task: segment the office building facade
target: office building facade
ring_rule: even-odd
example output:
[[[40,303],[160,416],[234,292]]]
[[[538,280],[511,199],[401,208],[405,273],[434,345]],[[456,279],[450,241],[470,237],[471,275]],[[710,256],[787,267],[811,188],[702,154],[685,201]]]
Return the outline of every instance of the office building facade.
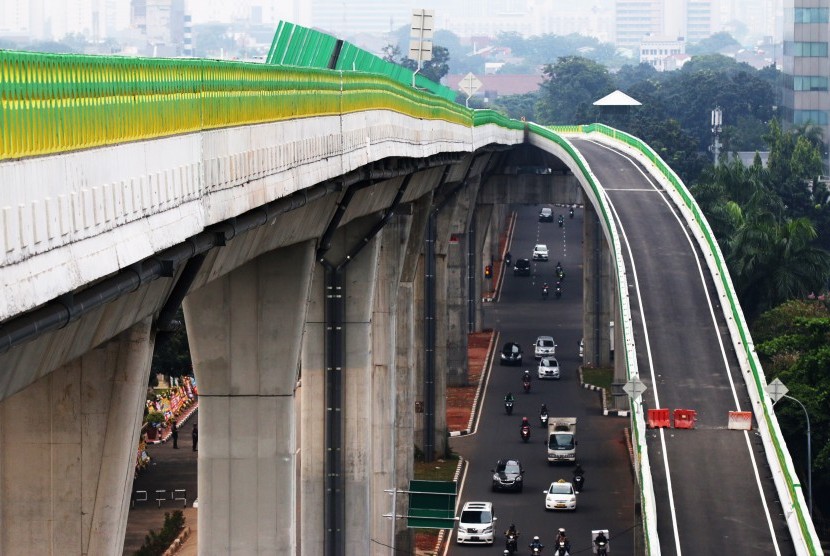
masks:
[[[782,121],[789,127],[807,124],[817,125],[822,128],[826,145],[830,136],[830,59],[828,51],[830,40],[830,0],[785,0],[784,19]]]

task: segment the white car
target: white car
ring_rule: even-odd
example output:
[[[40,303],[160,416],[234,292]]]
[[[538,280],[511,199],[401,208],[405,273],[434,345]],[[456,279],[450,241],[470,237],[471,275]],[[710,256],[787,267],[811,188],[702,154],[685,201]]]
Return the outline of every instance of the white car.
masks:
[[[543,492],[545,495],[545,510],[555,510],[559,509],[576,510],[576,494],[572,484],[562,479],[551,483],[550,487]]]
[[[548,253],[548,247],[544,244],[538,244],[534,246],[532,257],[532,261],[548,261],[549,256]]]
[[[539,362],[537,373],[539,379],[547,378],[560,379],[560,370],[558,362],[555,357],[549,357],[545,358],[543,357]]]
[[[538,336],[534,344],[534,355],[537,360],[543,357],[555,355],[556,344],[551,336]]]
[[[457,544],[463,544],[467,543],[476,544],[487,544],[492,545],[494,542],[494,525],[497,518],[494,516],[491,502],[471,502],[465,502],[458,520],[457,535]]]

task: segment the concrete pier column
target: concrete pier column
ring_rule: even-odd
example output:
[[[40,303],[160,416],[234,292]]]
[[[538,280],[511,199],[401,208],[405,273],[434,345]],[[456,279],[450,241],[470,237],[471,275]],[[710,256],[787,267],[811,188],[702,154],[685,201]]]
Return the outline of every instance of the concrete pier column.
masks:
[[[584,232],[583,312],[584,348],[584,363],[589,366],[609,366],[613,364],[612,358],[611,323],[616,315],[614,307],[616,303],[616,280],[613,270],[611,255],[596,212],[591,205],[585,205]],[[616,322],[613,328],[617,328]]]
[[[495,264],[499,259],[498,249],[499,231],[492,225],[496,212],[493,204],[476,205],[475,212],[477,245],[475,247],[478,261],[477,271],[474,275],[476,287],[475,292],[472,298],[474,305],[473,312],[472,331],[477,332],[482,330],[482,299],[493,292],[495,285],[495,272],[490,279],[485,278],[483,270],[485,265],[491,265],[495,271]]]
[[[135,465],[135,451],[139,438],[153,349],[154,336],[148,319],[54,371],[0,403],[0,549],[2,555],[106,555],[122,553]]]
[[[452,209],[450,216],[446,264],[446,313],[437,313],[445,316],[447,324],[446,335],[438,338],[446,338],[447,346],[446,368],[447,372],[447,384],[451,386],[464,386],[468,384],[467,350],[468,320],[468,261],[467,257],[470,225],[475,213],[475,206],[480,180],[476,178],[469,181],[446,210]]]
[[[315,266],[313,242],[306,242],[263,255],[189,294],[184,304],[191,353],[200,393],[199,491],[198,544],[201,554],[293,554],[295,545],[295,387],[297,382],[308,291]],[[308,406],[313,412],[320,404]]]

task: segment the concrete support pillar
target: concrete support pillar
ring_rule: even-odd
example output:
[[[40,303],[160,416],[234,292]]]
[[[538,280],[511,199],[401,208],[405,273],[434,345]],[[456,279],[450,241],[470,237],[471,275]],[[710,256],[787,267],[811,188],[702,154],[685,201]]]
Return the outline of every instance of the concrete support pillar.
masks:
[[[447,323],[446,336],[438,336],[445,338],[447,343],[447,384],[451,386],[464,386],[468,384],[467,350],[468,320],[468,298],[469,292],[467,271],[468,267],[468,253],[470,237],[468,233],[473,218],[476,199],[480,183],[479,179],[471,179],[456,197],[456,201],[444,209],[452,209],[450,217],[446,265],[446,313],[437,313],[440,315],[445,314]]]
[[[610,252],[597,215],[590,204],[585,206],[584,239],[583,328],[585,336],[584,362],[587,366],[612,366],[612,343],[611,338],[612,328],[611,323],[615,317],[616,291],[616,281]]]
[[[428,194],[408,206],[410,215],[396,217],[400,222],[390,221],[389,225],[395,224],[400,230],[397,237],[404,239],[403,233],[406,227],[405,243],[399,263],[400,271],[396,303],[394,369],[396,412],[394,416],[395,448],[395,488],[406,490],[414,472],[414,447],[416,443],[416,427],[423,424],[416,414],[416,400],[422,400],[423,384],[417,377],[423,377],[424,360],[423,251],[423,246],[428,216],[432,202],[432,195]],[[405,553],[410,548],[411,536],[404,520],[393,520],[386,525],[395,533],[395,546]],[[396,496],[395,514],[406,515],[408,506],[406,497]],[[436,420],[443,430],[447,427],[445,410]],[[391,502],[388,509],[383,512],[392,511]]]
[[[476,234],[477,242],[475,249],[478,261],[477,270],[475,277],[476,290],[473,296],[474,306],[472,328],[474,332],[482,331],[482,299],[493,291],[495,283],[495,275],[489,279],[484,277],[483,269],[484,265],[491,265],[495,270],[495,262],[499,260],[498,248],[499,231],[492,225],[496,214],[493,204],[475,205]]]
[[[184,304],[190,348],[200,392],[200,408],[198,545],[202,554],[276,554],[293,553],[295,544],[295,391],[309,288],[314,268],[314,246],[311,241],[263,255],[189,294]],[[319,402],[308,406],[310,413],[320,417]]]
[[[135,450],[138,442],[153,350],[154,335],[148,318],[77,359],[55,370],[0,404],[0,549],[2,555],[55,555],[122,554],[135,464]]]
[[[372,321],[377,283],[379,242],[376,238],[367,244],[344,269],[345,316],[344,320],[345,366],[342,370],[344,403],[342,411],[343,435],[342,449],[345,508],[345,546],[341,547],[345,554],[366,554],[368,543],[367,534],[372,534],[377,512],[389,512],[388,504],[381,510],[372,506],[371,477],[377,449],[375,442],[375,413],[388,410],[389,390],[383,392],[384,400],[379,400],[373,379],[374,342]],[[303,412],[302,432],[301,511],[303,527],[300,544],[301,554],[326,554],[323,516],[321,511],[326,505],[324,462],[327,448],[324,435],[325,389],[325,310],[323,270],[318,263],[310,293],[302,355],[303,383],[302,394],[303,406],[310,409]],[[377,219],[365,218],[341,227],[334,235],[326,259],[337,265],[353,247],[364,239]],[[384,538],[389,536],[387,523]]]

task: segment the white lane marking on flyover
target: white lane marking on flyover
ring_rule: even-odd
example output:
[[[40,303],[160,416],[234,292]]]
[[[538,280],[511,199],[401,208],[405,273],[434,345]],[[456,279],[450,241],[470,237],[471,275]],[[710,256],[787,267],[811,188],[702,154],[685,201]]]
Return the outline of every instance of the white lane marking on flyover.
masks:
[[[707,286],[701,261],[687,228],[681,220],[673,204],[669,202],[664,192],[654,181],[650,175],[646,174],[638,164],[627,154],[598,143],[591,141],[592,143],[608,150],[627,160],[652,186],[656,192],[660,194],[663,201],[667,206],[683,232],[691,248],[694,255],[701,283],[706,294],[707,304],[714,328],[718,332],[718,325],[711,299],[712,295]],[[781,554],[768,506],[760,478],[758,467],[747,431],[743,431],[749,456],[752,462],[755,479],[773,545],[777,556]],[[735,385],[729,367],[726,351],[719,331],[716,335],[721,353],[725,372],[731,389],[737,411],[741,410]],[[655,387],[655,402],[657,399],[657,393]],[[646,332],[646,340],[648,343],[648,337]]]
[[[646,347],[649,371],[652,383],[652,388],[656,406],[660,407],[658,392],[651,349],[646,317],[633,254],[625,230],[621,224],[617,211],[612,201],[604,191],[605,200],[612,211],[631,263],[631,273],[640,310],[644,340]],[[666,479],[676,554],[682,556],[679,538],[679,530],[673,492],[670,467],[668,463],[667,449],[664,429],[660,427],[659,431],[664,466],[666,473]]]

